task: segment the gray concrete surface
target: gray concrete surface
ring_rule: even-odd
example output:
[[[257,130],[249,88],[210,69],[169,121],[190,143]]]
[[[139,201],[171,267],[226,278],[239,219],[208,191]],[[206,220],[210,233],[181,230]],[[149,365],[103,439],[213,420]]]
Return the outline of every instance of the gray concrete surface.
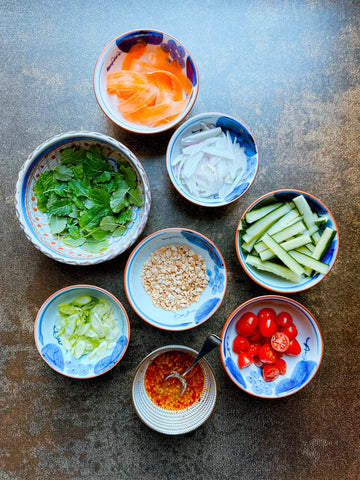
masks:
[[[5,0],[1,1],[1,149],[1,252],[0,367],[1,381],[0,480],[90,479],[95,480],[283,480],[354,480],[359,478],[359,338],[358,329],[359,219],[360,5],[358,1],[313,0],[276,1],[264,0],[145,1],[101,0],[97,1]],[[179,343],[198,349],[209,332],[220,333],[227,316],[244,300],[268,293],[248,278],[237,261],[234,242],[235,229],[242,211],[257,197],[277,188],[299,188],[320,198],[332,211],[340,228],[340,253],[335,267],[323,283],[306,292],[291,296],[307,307],[319,321],[324,340],[323,362],[313,381],[298,394],[281,400],[267,401],[244,394],[229,380],[216,353],[208,356],[219,381],[219,400],[211,418],[194,432],[173,439],[148,429],[137,417],[130,400],[130,381],[140,360],[158,346]],[[52,135],[77,129],[104,132],[126,144],[141,160],[151,183],[153,203],[150,218],[142,237],[161,228],[183,226],[206,234],[221,250],[228,268],[228,289],[222,306],[208,322],[190,331],[172,333],[151,327],[132,312],[123,289],[123,270],[130,251],[111,261],[94,267],[78,268],[57,263],[37,251],[21,231],[14,209],[14,190],[19,169],[33,149]],[[161,29],[180,39],[194,55],[199,69],[200,93],[191,115],[206,111],[221,111],[243,119],[257,140],[260,153],[260,169],[253,187],[237,202],[225,208],[206,210],[189,204],[176,193],[168,179],[165,166],[165,150],[172,132],[146,137],[125,132],[108,121],[99,108],[92,89],[92,73],[101,49],[120,33],[137,28]],[[33,341],[33,321],[42,302],[56,290],[74,283],[89,283],[108,289],[124,303],[132,325],[129,349],[119,365],[101,378],[77,382],[54,373],[40,358]]]

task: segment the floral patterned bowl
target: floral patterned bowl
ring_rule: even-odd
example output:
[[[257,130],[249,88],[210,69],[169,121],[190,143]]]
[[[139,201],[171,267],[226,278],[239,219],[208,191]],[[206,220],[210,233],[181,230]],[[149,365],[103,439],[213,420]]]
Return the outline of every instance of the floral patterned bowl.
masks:
[[[49,257],[63,263],[82,266],[97,264],[111,259],[122,253],[134,243],[141,234],[147,222],[151,205],[151,199],[150,188],[146,174],[140,162],[128,148],[116,140],[101,133],[89,132],[70,132],[53,137],[37,147],[24,164],[19,173],[16,189],[15,202],[17,216],[26,235],[36,248]],[[39,177],[43,172],[55,169],[60,163],[61,152],[65,149],[71,147],[79,147],[87,149],[95,146],[100,147],[110,164],[116,169],[117,160],[124,161],[135,170],[142,203],[141,207],[135,206],[131,207],[131,220],[126,223],[125,233],[120,236],[109,235],[106,240],[108,246],[99,251],[90,251],[83,245],[79,246],[67,244],[63,241],[64,235],[51,234],[48,214],[39,210],[34,191],[34,187]]]
[[[52,294],[43,304],[39,310],[35,322],[34,331],[35,343],[38,350],[44,361],[55,371],[69,377],[80,379],[85,379],[99,376],[105,373],[117,365],[125,353],[128,347],[130,338],[130,325],[128,316],[123,306],[117,298],[107,291],[99,287],[88,285],[73,285],[62,289]],[[56,321],[58,316],[58,305],[62,303],[69,303],[78,297],[86,295],[104,299],[111,307],[117,321],[117,325],[120,331],[115,347],[102,358],[95,357],[90,360],[86,354],[77,359],[68,351],[64,347],[60,339],[57,335]]]
[[[225,262],[218,248],[207,238],[198,232],[181,228],[170,228],[155,232],[143,240],[132,252],[125,267],[124,278],[125,291],[129,302],[134,311],[144,320],[155,327],[166,330],[177,331],[191,329],[203,323],[213,315],[220,306],[225,295],[227,284],[227,272]],[[141,278],[144,265],[152,253],[160,248],[177,245],[186,245],[194,252],[203,258],[205,262],[208,281],[206,288],[202,292],[199,300],[184,308],[174,311],[166,310],[159,306],[155,306],[150,296],[145,289]]]
[[[117,125],[129,131],[145,134],[150,134],[164,131],[173,127],[184,119],[191,110],[197,98],[199,87],[199,80],[197,67],[191,55],[184,45],[175,38],[161,31],[144,29],[145,30],[136,30],[125,33],[114,39],[104,48],[99,57],[96,64],[93,77],[93,84],[96,99],[101,109],[108,118]],[[107,75],[120,70],[131,48],[138,43],[145,44],[148,46],[156,47],[160,46],[163,51],[169,53],[169,60],[175,62],[182,75],[186,75],[192,86],[185,109],[179,115],[172,119],[167,123],[154,126],[149,126],[131,122],[125,119],[118,109],[118,102],[115,95],[110,95],[107,90]]]
[[[287,297],[269,295],[254,298],[243,303],[230,314],[222,330],[222,343],[220,348],[222,363],[230,379],[241,389],[250,394],[258,397],[272,399],[284,397],[294,394],[306,386],[314,377],[321,363],[323,352],[323,341],[319,325],[311,313],[301,304]],[[249,312],[257,314],[263,308],[273,308],[277,314],[284,311],[290,313],[298,331],[297,339],[301,347],[301,352],[297,357],[284,354],[282,358],[287,362],[286,375],[281,375],[275,380],[271,382],[266,382],[263,377],[261,369],[253,363],[241,370],[238,366],[238,356],[233,350],[233,341],[237,334],[236,329],[236,323],[244,313]]]
[[[239,120],[229,115],[221,113],[212,112],[210,113],[202,113],[191,118],[178,127],[172,136],[167,147],[166,158],[166,165],[168,174],[171,181],[176,190],[185,198],[191,202],[198,205],[208,207],[217,207],[229,204],[237,200],[246,193],[253,183],[256,177],[259,165],[259,157],[257,145],[252,135],[246,126]],[[225,134],[229,134],[232,141],[237,143],[243,151],[244,159],[244,163],[246,160],[246,170],[241,178],[225,196],[213,195],[206,197],[199,197],[192,194],[190,192],[182,182],[179,170],[179,164],[174,163],[176,159],[181,152],[182,146],[181,142],[183,138],[197,133],[201,131],[202,125],[207,125],[208,128],[215,128],[220,127]]]

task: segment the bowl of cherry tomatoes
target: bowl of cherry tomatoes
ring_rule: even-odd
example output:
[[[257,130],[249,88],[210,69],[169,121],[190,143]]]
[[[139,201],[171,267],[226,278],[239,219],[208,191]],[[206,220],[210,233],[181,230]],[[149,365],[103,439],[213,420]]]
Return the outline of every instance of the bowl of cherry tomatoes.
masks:
[[[323,352],[323,341],[319,325],[313,315],[300,303],[287,297],[271,295],[267,295],[251,299],[240,305],[230,314],[222,330],[221,360],[226,371],[231,380],[241,389],[252,395],[263,398],[280,398],[294,394],[306,386],[314,377],[321,363]]]

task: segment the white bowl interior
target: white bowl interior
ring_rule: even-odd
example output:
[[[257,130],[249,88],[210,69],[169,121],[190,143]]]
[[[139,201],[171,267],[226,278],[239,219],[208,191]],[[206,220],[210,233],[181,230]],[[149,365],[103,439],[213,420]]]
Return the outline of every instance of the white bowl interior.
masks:
[[[304,277],[300,283],[294,283],[268,272],[261,271],[252,266],[247,264],[245,260],[248,253],[241,249],[241,231],[237,228],[235,241],[237,254],[240,262],[243,268],[254,281],[269,290],[281,293],[294,293],[308,289],[319,283],[326,275],[317,273],[310,277]],[[279,201],[289,201],[298,195],[302,194],[307,200],[312,209],[312,211],[320,215],[328,214],[329,218],[326,224],[319,227],[322,231],[326,226],[337,230],[337,233],[327,251],[322,261],[331,266],[335,263],[339,248],[339,235],[337,226],[334,218],[329,210],[319,201],[315,197],[300,191],[293,190],[291,191],[281,191],[268,194],[256,202],[242,214],[242,220],[248,211]]]
[[[196,99],[199,87],[197,69],[187,49],[177,40],[173,37],[162,32],[149,30],[141,30],[127,33],[115,39],[107,45],[99,57],[95,68],[93,80],[95,95],[100,107],[108,118],[118,125],[128,130],[139,133],[157,133],[171,128],[184,118],[190,111]],[[110,95],[106,89],[108,73],[119,71],[130,47],[135,44],[138,40],[142,40],[149,44],[158,45],[167,45],[170,41],[174,46],[175,51],[181,53],[181,61],[184,62],[183,72],[189,79],[194,86],[185,110],[178,117],[167,124],[154,127],[132,123],[128,121],[122,116],[117,107],[117,100],[115,95]]]
[[[293,394],[310,382],[319,367],[322,358],[323,348],[322,336],[317,322],[310,313],[300,304],[285,297],[265,296],[252,299],[235,310],[224,326],[222,333],[221,357],[224,367],[231,380],[240,388],[253,395],[266,398],[279,398]],[[267,382],[263,379],[261,369],[253,364],[243,369],[239,369],[237,362],[238,355],[232,351],[233,341],[237,334],[235,328],[237,320],[246,312],[252,312],[257,314],[259,310],[266,307],[274,309],[277,314],[283,311],[290,313],[298,330],[297,339],[301,347],[301,354],[297,356],[284,356],[287,366],[287,373],[272,382]]]
[[[183,229],[168,229],[153,233],[140,243],[131,254],[126,265],[124,277],[126,294],[132,307],[138,315],[153,326],[167,330],[184,330],[192,328],[206,321],[219,307],[224,297],[227,284],[226,268],[221,254],[210,241],[198,233]],[[167,245],[184,245],[188,245],[191,249],[204,258],[209,276],[209,283],[201,295],[200,301],[176,312],[167,311],[155,306],[141,282],[141,272],[144,264],[152,252]]]
[[[130,324],[125,310],[121,303],[111,294],[102,289],[85,285],[83,286],[78,286],[65,288],[55,293],[47,299],[38,312],[35,323],[34,332],[36,346],[41,356],[50,367],[63,375],[75,378],[91,378],[102,374],[114,367],[120,360],[125,353],[129,343],[130,333]],[[87,295],[105,299],[111,305],[117,320],[117,323],[120,330],[120,335],[116,345],[113,350],[108,352],[105,357],[100,359],[95,357],[89,361],[87,354],[77,359],[72,356],[63,346],[60,340],[55,334],[55,324],[58,314],[58,305],[61,303],[70,303],[77,297],[82,295]]]
[[[186,121],[176,130],[171,138],[167,149],[166,158],[166,163],[169,176],[174,186],[182,196],[194,203],[199,205],[213,207],[225,205],[234,201],[241,197],[250,187],[256,176],[258,168],[258,153],[255,141],[248,129],[238,120],[230,116],[219,113],[203,113],[195,116]],[[172,159],[176,158],[181,152],[181,139],[192,134],[200,131],[203,122],[214,128],[221,127],[224,132],[228,131],[233,138],[236,138],[241,147],[245,147],[245,153],[247,157],[247,169],[239,185],[223,199],[216,196],[205,198],[199,198],[190,194],[186,188],[177,180],[172,163]]]
[[[217,384],[215,375],[209,363],[203,358],[199,362],[203,369],[205,377],[205,383],[203,392],[199,400],[189,407],[182,410],[170,410],[164,409],[158,406],[151,401],[146,392],[144,381],[145,374],[149,365],[157,356],[166,351],[177,350],[191,353],[195,357],[198,352],[190,348],[177,345],[171,345],[157,349],[149,355],[140,363],[135,372],[132,383],[131,390],[133,404],[137,414],[144,423],[151,428],[159,432],[170,435],[175,435],[187,433],[197,428],[209,418],[214,409],[217,397]]]
[[[89,265],[106,261],[122,253],[134,243],[145,227],[149,214],[151,201],[150,189],[145,171],[131,151],[115,140],[102,134],[81,132],[70,132],[72,133],[57,136],[40,145],[30,156],[23,166],[19,174],[16,191],[16,206],[18,218],[27,237],[34,245],[46,255],[60,262],[77,265]],[[119,237],[108,236],[109,248],[99,253],[90,253],[85,251],[80,247],[72,247],[64,244],[59,236],[54,236],[50,231],[47,214],[38,210],[35,196],[33,192],[34,186],[38,178],[44,171],[54,169],[60,162],[60,157],[62,150],[71,146],[77,146],[87,148],[92,145],[98,145],[105,149],[109,162],[115,167],[117,158],[127,161],[137,173],[139,188],[143,201],[142,207],[134,207],[132,214],[133,223],[128,223],[126,233]]]

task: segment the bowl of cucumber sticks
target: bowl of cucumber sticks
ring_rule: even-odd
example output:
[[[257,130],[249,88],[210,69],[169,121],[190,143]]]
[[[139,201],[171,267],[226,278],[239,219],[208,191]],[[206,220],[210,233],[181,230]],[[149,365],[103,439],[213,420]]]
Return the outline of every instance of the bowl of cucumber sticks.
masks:
[[[316,285],[324,279],[333,267],[339,251],[339,233],[335,219],[324,203],[312,195],[298,190],[289,190],[285,189],[268,193],[259,198],[244,211],[238,224],[235,237],[235,244],[237,256],[242,266],[251,279],[263,287],[269,290],[282,293],[293,293],[306,290]]]

